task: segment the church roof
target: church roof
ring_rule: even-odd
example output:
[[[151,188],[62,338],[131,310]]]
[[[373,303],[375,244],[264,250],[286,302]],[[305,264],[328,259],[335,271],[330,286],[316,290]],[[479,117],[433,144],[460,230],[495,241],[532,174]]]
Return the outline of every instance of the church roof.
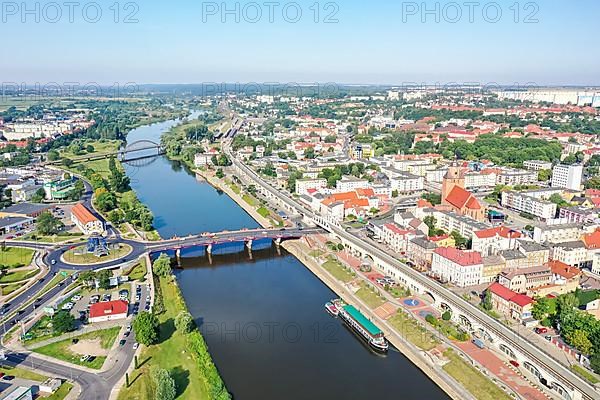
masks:
[[[476,198],[472,194],[472,193],[459,186],[454,186],[451,191],[447,196],[446,201],[455,207],[459,209],[467,208],[470,209],[480,209],[481,206]]]

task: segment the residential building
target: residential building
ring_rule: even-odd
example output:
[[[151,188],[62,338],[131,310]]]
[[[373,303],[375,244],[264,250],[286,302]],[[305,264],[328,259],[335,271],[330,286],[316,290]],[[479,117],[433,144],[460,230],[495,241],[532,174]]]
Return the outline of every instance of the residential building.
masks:
[[[560,209],[559,214],[559,218],[566,220],[567,223],[577,223],[575,224],[592,223],[598,219],[598,211],[589,208],[585,208],[580,206],[576,206],[574,207],[565,207]]]
[[[483,258],[482,283],[489,283],[497,281],[499,274],[506,268],[506,264],[504,260],[501,256],[497,255],[491,255]]]
[[[398,191],[399,194],[411,194],[415,193],[420,192],[424,189],[424,177],[402,172],[402,173],[390,178],[390,186],[393,191]]]
[[[322,178],[317,179],[300,179],[296,180],[295,189],[296,193],[303,195],[308,193],[308,191],[312,189],[319,190],[327,187],[327,180]]]
[[[498,279],[498,283],[518,293],[526,293],[528,290],[533,289],[551,284],[553,280],[553,276],[549,266],[547,264],[538,266],[526,268],[522,268],[510,271],[506,270],[499,274]]]
[[[357,178],[353,176],[349,176],[345,175],[342,179],[337,182],[336,186],[336,190],[342,192],[347,192],[358,189],[364,189],[369,188],[369,180]]]
[[[517,293],[498,283],[494,283],[487,288],[491,295],[492,305],[495,310],[502,314],[510,317],[520,322],[523,322],[532,318],[532,310],[534,301],[531,297]]]
[[[553,187],[566,188],[572,190],[581,190],[581,186],[583,174],[583,165],[564,165],[560,164],[562,165],[557,165],[553,168],[552,179],[551,183]]]
[[[543,225],[534,227],[533,241],[540,243],[558,243],[579,240],[584,233],[584,227],[580,224],[571,223],[567,224]]]
[[[481,283],[483,266],[482,256],[476,252],[469,252],[450,247],[446,248],[438,248],[434,250],[433,254],[431,271],[432,275],[444,281],[450,282],[459,287],[465,287],[477,285]]]
[[[101,220],[92,214],[81,202],[72,207],[71,212],[71,220],[85,235],[98,234],[103,234],[105,229],[104,224]]]
[[[427,271],[431,269],[432,261],[433,257],[433,253],[437,246],[436,244],[428,240],[424,237],[416,237],[408,241],[407,249],[407,253],[414,264],[416,268],[422,271]]]
[[[128,314],[128,302],[123,300],[114,300],[116,301],[100,302],[91,305],[89,313],[89,322],[92,323],[116,320],[123,319],[127,318]]]
[[[500,226],[474,232],[474,236],[472,238],[472,250],[480,252],[483,256],[496,255],[502,250],[508,250],[516,247],[516,240],[522,236],[520,232],[504,226]]]
[[[582,268],[591,266],[592,260],[588,253],[585,243],[580,240],[574,241],[553,244],[551,258],[554,260],[560,261],[567,265]]]
[[[523,163],[523,167],[528,170],[536,171],[547,170],[551,170],[552,168],[552,163],[548,161],[534,160],[530,160]]]
[[[403,229],[394,223],[388,223],[383,226],[382,233],[382,239],[391,249],[397,253],[406,253],[407,249],[408,241],[416,237],[418,232],[411,230]]]
[[[504,185],[513,186],[530,184],[538,182],[538,173],[534,171],[528,171],[522,170],[505,168],[500,170],[496,177],[496,183],[499,185]]]
[[[491,225],[483,222],[479,222],[469,217],[460,215],[452,211],[447,211],[428,208],[422,210],[423,218],[428,215],[431,215],[435,217],[437,222],[436,227],[444,230],[447,232],[457,231],[460,235],[469,239],[473,238],[475,230],[476,231],[487,229],[491,227]]]
[[[542,196],[537,196],[537,192],[529,191],[520,192],[514,191],[504,191],[502,194],[502,198],[501,202],[504,207],[523,213],[529,214],[544,220],[554,219],[557,211],[557,205]]]
[[[68,198],[74,188],[77,179],[73,178],[63,179],[55,180],[48,182],[44,183],[43,187],[45,194],[47,200],[64,200]]]

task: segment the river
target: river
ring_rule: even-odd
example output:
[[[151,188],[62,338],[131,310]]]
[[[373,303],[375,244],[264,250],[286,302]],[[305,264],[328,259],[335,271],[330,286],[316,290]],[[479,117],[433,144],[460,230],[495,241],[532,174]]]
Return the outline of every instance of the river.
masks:
[[[209,259],[198,252],[186,252],[182,267],[176,274],[187,304],[206,339],[212,356],[229,390],[236,399],[278,400],[283,399],[448,399],[447,395],[400,353],[392,349],[384,358],[369,351],[355,335],[323,311],[324,302],[337,296],[295,258],[284,250],[268,245],[249,254],[242,246],[235,253],[216,254]],[[197,180],[194,174],[179,163],[160,157],[141,166],[126,166],[126,171],[138,196],[154,213],[156,227],[162,237],[182,236],[192,233],[259,226],[240,206],[208,184]],[[137,128],[128,135],[128,142],[144,139],[159,141],[160,135],[179,121],[169,121]]]

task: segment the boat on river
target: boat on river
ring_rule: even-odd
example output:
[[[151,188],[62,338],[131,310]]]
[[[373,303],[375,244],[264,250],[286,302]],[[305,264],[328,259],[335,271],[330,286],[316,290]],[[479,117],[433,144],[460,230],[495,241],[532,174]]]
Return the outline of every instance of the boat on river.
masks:
[[[370,348],[379,353],[387,353],[389,346],[383,332],[379,328],[352,305],[344,305],[337,310],[339,310],[338,315],[356,334],[368,344]]]

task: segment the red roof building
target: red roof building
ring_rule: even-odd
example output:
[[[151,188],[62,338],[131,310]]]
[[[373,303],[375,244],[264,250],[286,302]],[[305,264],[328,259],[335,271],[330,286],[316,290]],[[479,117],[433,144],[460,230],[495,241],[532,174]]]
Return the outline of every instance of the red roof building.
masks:
[[[516,320],[521,321],[532,318],[531,310],[532,310],[534,299],[526,295],[517,293],[498,283],[494,283],[487,288],[491,295],[492,304],[494,309],[501,313],[509,316]]]
[[[91,305],[89,315],[89,321],[90,323],[107,321],[111,320],[115,320],[127,318],[128,312],[128,302],[121,300],[115,300],[117,301],[102,302],[96,303]]]

